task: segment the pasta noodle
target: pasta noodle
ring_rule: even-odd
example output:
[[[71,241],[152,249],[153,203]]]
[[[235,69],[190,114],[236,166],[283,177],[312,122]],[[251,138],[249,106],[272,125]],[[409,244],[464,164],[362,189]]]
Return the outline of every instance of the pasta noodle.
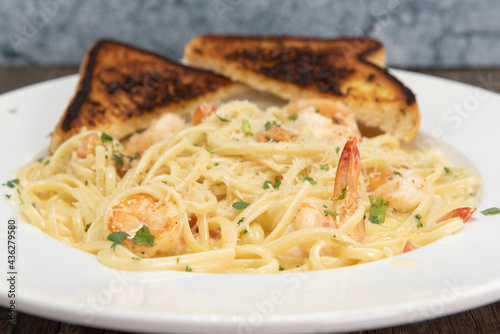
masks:
[[[333,131],[321,136],[321,125],[336,127],[335,121],[312,111],[291,115],[284,108],[270,107],[263,111],[248,101],[233,101],[220,106],[200,124],[181,129],[169,140],[157,142],[138,156],[126,151],[126,144],[97,131],[83,131],[63,143],[53,155],[27,165],[18,171],[21,206],[24,218],[55,239],[92,254],[102,263],[113,268],[132,270],[180,270],[223,273],[269,273],[327,269],[374,261],[403,253],[408,242],[417,248],[461,230],[464,222],[458,217],[440,220],[446,214],[460,207],[475,207],[479,179],[468,169],[453,167],[433,149],[415,154],[400,146],[398,139],[386,134],[370,138],[358,138],[357,148],[360,152],[359,171],[347,169],[358,181],[355,187],[347,181],[340,196],[334,196],[338,170],[345,167],[339,163],[347,136]],[[304,126],[308,118],[320,123],[317,127]],[[125,232],[120,240],[107,237]],[[349,202],[351,197],[357,199],[353,207]],[[288,136],[286,141],[274,136]]]

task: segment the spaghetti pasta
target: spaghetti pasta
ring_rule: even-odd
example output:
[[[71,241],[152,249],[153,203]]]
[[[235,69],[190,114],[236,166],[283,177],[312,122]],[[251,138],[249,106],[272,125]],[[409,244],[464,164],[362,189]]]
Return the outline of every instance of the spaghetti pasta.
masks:
[[[27,165],[18,171],[21,204],[24,218],[57,240],[97,256],[98,261],[113,268],[132,270],[183,270],[201,272],[242,273],[268,273],[326,269],[373,261],[401,254],[408,241],[418,248],[460,230],[464,222],[457,216],[439,222],[439,218],[459,207],[475,207],[479,178],[469,170],[450,166],[436,149],[414,154],[401,146],[398,140],[387,134],[351,141],[354,132],[312,107],[292,112],[286,108],[270,107],[263,111],[249,101],[234,101],[222,105],[198,124],[179,129],[167,140],[156,142],[139,155],[126,151],[126,144],[97,131],[84,131],[70,138],[57,149],[53,155]],[[359,149],[359,161],[352,160]]]

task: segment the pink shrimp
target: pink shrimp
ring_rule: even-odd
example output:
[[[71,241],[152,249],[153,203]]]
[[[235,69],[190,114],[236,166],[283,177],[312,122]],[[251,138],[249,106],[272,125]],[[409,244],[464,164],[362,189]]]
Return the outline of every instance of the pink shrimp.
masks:
[[[85,159],[89,154],[95,155],[95,146],[98,145],[102,145],[102,142],[98,133],[96,132],[91,132],[83,137],[81,142],[79,146],[76,151],[77,157],[83,159]]]
[[[301,204],[297,213],[292,222],[292,227],[296,230],[304,228],[317,227],[327,227],[339,229],[354,216],[358,208],[362,208],[361,197],[357,190],[358,179],[360,171],[360,157],[358,149],[356,145],[356,137],[347,142],[341,155],[337,169],[333,194],[334,199],[333,204],[333,211],[339,215],[333,216],[324,212],[324,208],[306,203]],[[364,239],[365,233],[365,226],[361,215],[360,221],[347,233],[355,240],[360,242]]]
[[[334,200],[334,210],[339,214],[336,218],[338,229],[350,219],[361,204],[361,197],[357,189],[360,170],[360,155],[357,146],[357,142],[356,137],[346,143],[342,152],[337,168],[333,194]],[[349,233],[352,238],[359,242],[363,241],[365,234],[365,226],[362,218]]]
[[[292,132],[282,128],[280,127],[274,126],[268,130],[264,130],[258,133],[257,132],[257,137],[256,141],[259,142],[267,142],[271,141],[282,142],[291,142],[295,141],[296,137]]]
[[[464,222],[468,221],[476,210],[475,208],[467,207],[462,207],[453,210],[441,217],[437,222],[441,222],[452,218],[459,217]]]
[[[292,115],[298,115],[296,125],[303,130],[310,132],[315,137],[333,136],[336,140],[340,139],[345,141],[355,137],[358,141],[362,141],[362,136],[359,130],[357,123],[353,114],[346,106],[339,101],[325,98],[308,98],[306,99],[298,99],[290,101],[284,108],[286,112]],[[306,112],[309,107],[315,108],[314,112]]]
[[[125,232],[131,236],[123,240],[122,245],[126,247],[137,255],[144,257],[150,257],[161,251],[167,251],[176,245],[181,236],[181,211],[172,203],[163,199],[158,199],[147,193],[138,193],[129,196],[112,207],[111,216],[107,222],[106,227],[108,233],[119,232],[117,231]],[[132,238],[143,226],[147,227],[154,238],[153,245],[144,244],[135,242]]]
[[[147,129],[140,133],[137,133],[131,136],[127,144],[127,151],[129,155],[133,156],[136,152],[142,155],[150,146],[160,141],[170,140],[174,135],[186,127],[185,121],[180,116],[173,113],[166,113],[159,118],[153,121]]]
[[[214,103],[204,103],[199,106],[196,109],[193,114],[192,119],[192,123],[193,125],[197,125],[203,122],[204,119],[212,114],[217,109],[217,105]]]

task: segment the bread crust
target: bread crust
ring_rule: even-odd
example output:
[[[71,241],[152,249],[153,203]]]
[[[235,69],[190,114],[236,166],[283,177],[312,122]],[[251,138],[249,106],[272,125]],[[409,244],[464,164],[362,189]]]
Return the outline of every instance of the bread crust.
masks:
[[[154,53],[122,43],[110,40],[99,40],[92,45],[81,64],[79,72],[80,79],[75,93],[53,132],[49,149],[51,154],[64,141],[84,128],[101,130],[117,139],[121,139],[148,126],[152,120],[165,112],[189,113],[202,102],[219,100],[240,91],[242,86],[226,78],[207,71],[186,66]]]
[[[258,90],[268,91],[285,99],[316,97],[326,97],[342,101],[353,110],[356,118],[362,127],[374,128],[394,135],[405,142],[411,141],[416,135],[420,122],[420,114],[414,93],[385,69],[385,52],[383,44],[377,40],[366,38],[350,38],[326,39],[284,36],[252,36],[206,35],[194,38],[186,45],[184,56],[189,65],[210,70],[236,81],[242,82]]]

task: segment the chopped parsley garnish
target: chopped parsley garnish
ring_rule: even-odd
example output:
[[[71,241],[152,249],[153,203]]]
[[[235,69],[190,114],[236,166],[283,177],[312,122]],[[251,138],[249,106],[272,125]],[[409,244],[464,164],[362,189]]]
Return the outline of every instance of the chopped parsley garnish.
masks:
[[[6,194],[5,193],[5,197],[9,199],[11,199],[12,195]]]
[[[480,212],[484,215],[493,215],[500,214],[500,208],[496,207],[493,207],[486,209]]]
[[[253,134],[250,123],[248,120],[243,118],[242,120],[242,124],[243,130],[246,135],[253,135]]]
[[[251,204],[243,201],[237,201],[239,202],[234,202],[232,205],[232,207],[238,210],[240,210],[244,209],[250,205]]]
[[[338,216],[339,214],[339,213],[331,211],[332,210],[324,210],[323,212],[328,215],[328,214],[334,216]]]
[[[136,153],[135,151],[134,156],[130,157],[131,156],[125,156],[131,160],[128,162],[131,162],[139,157],[140,155],[137,151]]]
[[[3,184],[3,185],[8,187],[11,188],[15,188],[18,184],[19,186],[20,180],[18,178],[10,180]]]
[[[415,214],[415,216],[414,216],[417,220],[418,221],[417,224],[417,228],[419,228],[423,227],[423,225],[420,219],[423,217],[419,214]]]
[[[7,110],[9,113],[13,114],[17,112],[17,109],[13,108],[11,108]]]
[[[340,149],[341,148],[337,146],[336,149],[337,156],[339,153]]]
[[[100,137],[101,141],[104,143],[109,142],[107,143],[111,143],[113,142],[113,138],[109,135],[103,132]]]
[[[130,259],[135,260],[141,260],[141,258],[137,257],[133,257]]]
[[[203,147],[205,148],[205,150],[210,153],[213,153],[213,149],[209,146],[207,145]]]
[[[188,272],[192,272],[192,268],[188,266],[186,266],[185,271]]]
[[[293,121],[297,120],[297,114],[293,114],[295,115],[289,115],[288,118],[289,120]]]
[[[315,108],[315,112],[318,113],[320,113],[320,110],[317,108]]]
[[[318,183],[312,178],[306,175],[302,175],[302,178],[304,182],[307,181],[312,185],[314,185]]]
[[[152,246],[154,243],[154,239],[155,239],[154,235],[151,234],[149,228],[145,225],[143,225],[137,232],[132,240],[137,243],[144,244]]]
[[[266,140],[269,142],[273,143],[277,143],[280,141],[275,139],[274,139],[270,137],[266,137]]]
[[[339,195],[336,199],[335,197],[334,201],[338,201],[344,199],[345,197],[346,192],[346,188],[342,188],[341,191],[341,195]]]
[[[268,180],[265,181],[263,185],[263,189],[267,189],[271,186],[275,189],[276,189],[281,185],[281,181],[277,179],[275,179],[275,183],[273,185],[272,181]]]
[[[240,233],[240,236],[242,236],[248,233],[248,230],[245,228],[244,230],[240,231],[239,235]]]
[[[384,201],[383,197],[379,197],[374,201],[372,196],[370,194],[369,198],[370,202],[370,212],[369,221],[375,224],[379,224],[384,223],[386,211],[388,204],[386,201]]]
[[[280,265],[279,266],[279,271],[283,271],[286,269]]]
[[[129,163],[130,163],[141,155],[137,152],[135,152],[134,156],[130,156],[123,154],[119,152],[114,152],[112,158],[112,160],[116,161],[120,166],[123,166],[123,158],[125,158],[129,159]]]
[[[396,170],[393,170],[393,174],[396,175],[402,176],[402,174]]]
[[[112,157],[112,160],[116,161],[120,166],[123,166],[123,160],[119,153],[114,153]]]
[[[448,174],[452,172],[450,168],[446,167],[444,167],[444,171]]]
[[[265,130],[269,130],[273,127],[279,127],[282,125],[280,125],[275,121],[269,122],[271,121],[267,121],[265,124]]]
[[[239,226],[245,219],[245,217],[244,217],[240,218],[240,219],[237,223]]]
[[[325,165],[321,164],[320,165],[320,169],[323,170],[328,171],[329,169],[329,167]]]
[[[154,236],[150,232],[149,228],[145,225],[140,229],[139,229],[132,240],[137,243],[144,244],[152,246],[154,243]],[[111,247],[114,251],[117,245],[122,243],[124,239],[130,236],[127,232],[119,231],[118,232],[114,232],[108,235],[107,240],[114,241]]]
[[[230,122],[230,120],[223,118],[217,115],[216,116],[220,121],[225,122]]]
[[[48,133],[46,137],[48,138],[52,137],[53,133],[54,132],[49,132],[51,133]]]
[[[118,232],[114,232],[108,235],[107,240],[113,241],[113,243],[111,247],[114,251],[118,244],[121,244],[124,239],[129,236],[129,234],[125,232],[119,231]]]

